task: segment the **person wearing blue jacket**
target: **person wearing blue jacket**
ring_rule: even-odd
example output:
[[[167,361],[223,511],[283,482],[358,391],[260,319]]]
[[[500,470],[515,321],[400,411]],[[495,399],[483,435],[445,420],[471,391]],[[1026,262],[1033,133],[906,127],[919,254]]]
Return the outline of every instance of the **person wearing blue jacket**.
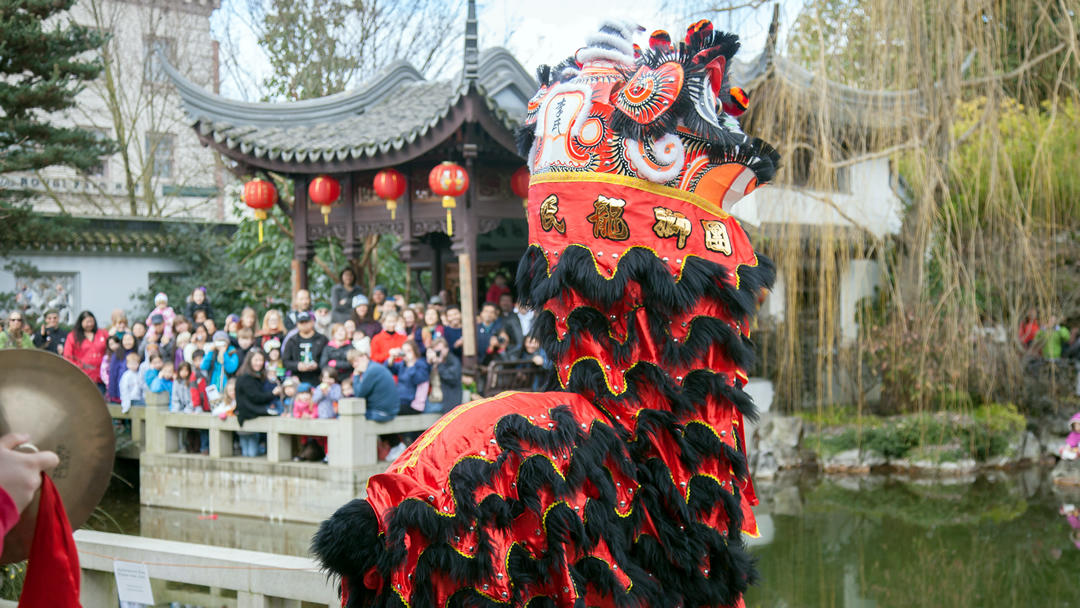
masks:
[[[349,360],[353,368],[352,380],[354,391],[354,397],[366,399],[365,419],[384,422],[394,419],[399,409],[399,398],[392,374],[384,366],[370,360],[370,347],[368,341],[364,340],[350,353]]]
[[[225,385],[229,377],[236,373],[240,363],[238,349],[230,344],[229,336],[223,331],[219,330],[213,334],[213,347],[208,349],[202,360],[200,367],[207,375],[209,379],[209,384],[216,386],[220,395],[225,395]]]
[[[399,397],[399,408],[398,415],[411,415],[423,413],[426,408],[426,403],[429,386],[430,367],[426,361],[419,356],[419,350],[415,342],[408,340],[401,347],[402,360],[389,365],[388,369],[397,376],[397,389]],[[395,349],[391,349],[391,359],[395,358],[393,353]]]

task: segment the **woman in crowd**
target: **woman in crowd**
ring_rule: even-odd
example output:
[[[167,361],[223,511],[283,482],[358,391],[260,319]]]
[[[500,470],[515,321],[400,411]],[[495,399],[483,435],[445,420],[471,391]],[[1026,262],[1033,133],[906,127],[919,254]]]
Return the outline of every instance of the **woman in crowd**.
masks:
[[[0,348],[33,348],[34,346],[31,331],[28,327],[23,313],[18,311],[13,311],[8,315],[7,326],[4,331],[0,334]]]
[[[382,363],[388,363],[399,358],[391,356],[393,352],[399,350],[409,337],[404,330],[404,321],[395,313],[386,312],[381,318],[382,331],[373,336],[371,342],[371,356],[373,360]]]
[[[334,285],[331,290],[331,304],[332,308],[331,319],[332,323],[343,323],[352,317],[352,301],[355,296],[362,293],[359,287],[355,283],[355,276],[351,268],[346,267],[340,273],[340,283]]]
[[[253,334],[257,333],[259,330],[256,310],[249,306],[243,308],[240,316],[240,320],[237,331],[244,328],[250,328]]]
[[[445,338],[437,337],[432,342],[427,351],[426,359],[430,367],[430,386],[425,413],[444,413],[461,404],[463,398],[462,379],[462,368],[460,360],[452,353],[449,345]]]
[[[99,388],[104,396],[106,387],[101,383],[100,368],[107,346],[107,334],[105,330],[99,329],[94,315],[89,310],[84,310],[78,316],[73,330],[65,341],[64,358],[70,361],[80,368]]]
[[[320,369],[325,370],[330,369],[336,371],[339,377],[343,378],[352,375],[352,369],[348,362],[348,351],[352,349],[351,343],[347,338],[344,324],[337,323],[331,326],[330,334],[331,338],[322,352],[320,359]]]
[[[430,368],[425,360],[420,358],[418,346],[410,340],[403,343],[400,349],[395,349],[390,353],[392,358],[401,355],[400,362],[390,364],[386,367],[397,376],[397,385],[399,400],[399,410],[398,415],[407,415],[423,413],[427,408],[426,404],[429,385]]]
[[[264,377],[265,353],[258,349],[252,349],[248,354],[236,377],[236,415],[241,428],[245,421],[258,417],[270,415],[268,409],[280,391],[278,387],[268,390],[269,386]],[[247,457],[259,456],[260,433],[238,432],[241,449],[241,455]]]
[[[213,318],[212,308],[207,296],[205,287],[198,287],[192,293],[189,300],[186,305],[185,312],[185,316],[189,319],[195,319],[197,311],[202,311],[206,318]]]
[[[353,308],[353,319],[356,333],[360,333],[367,338],[371,338],[382,329],[379,323],[376,322],[371,314],[370,307],[370,303],[367,297],[361,293],[354,297],[352,302]],[[354,342],[356,338],[354,335]]]
[[[119,308],[112,310],[110,318],[110,324],[108,328],[108,333],[110,336],[128,332],[129,328],[129,322],[124,311]]]
[[[411,338],[413,338],[415,333],[420,329],[417,315],[413,309],[406,307],[401,311],[401,318],[403,321],[404,329],[404,333]],[[423,355],[423,349],[421,349],[421,355]]]
[[[272,339],[276,339],[280,345],[283,341],[285,334],[285,330],[282,315],[280,311],[276,309],[270,309],[264,314],[261,328],[258,333],[259,341],[260,345],[265,346],[266,342]]]
[[[433,307],[428,307],[425,311],[423,317],[423,326],[417,327],[413,334],[413,339],[420,348],[421,355],[426,356],[426,351],[436,339],[443,337],[443,329],[440,323],[439,313],[437,309]]]

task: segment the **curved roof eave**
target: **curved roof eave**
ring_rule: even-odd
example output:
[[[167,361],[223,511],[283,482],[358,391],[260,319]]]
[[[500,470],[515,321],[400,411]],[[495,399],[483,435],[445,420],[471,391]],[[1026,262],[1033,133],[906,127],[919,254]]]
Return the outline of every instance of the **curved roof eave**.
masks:
[[[382,70],[374,79],[357,89],[314,99],[290,102],[247,102],[228,99],[208,92],[183,76],[165,59],[159,55],[159,62],[179,93],[186,112],[192,121],[208,120],[212,122],[264,126],[273,126],[322,123],[331,121],[342,116],[362,113],[365,107],[385,96],[402,84],[424,80],[423,76],[410,64],[402,60],[392,63]]]

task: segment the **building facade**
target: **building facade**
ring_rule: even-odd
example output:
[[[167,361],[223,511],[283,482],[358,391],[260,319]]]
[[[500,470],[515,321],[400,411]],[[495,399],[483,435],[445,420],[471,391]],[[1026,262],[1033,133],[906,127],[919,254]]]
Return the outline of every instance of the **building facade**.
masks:
[[[146,223],[168,222],[236,222],[226,206],[225,187],[230,182],[212,150],[203,147],[187,123],[178,94],[162,68],[161,57],[192,80],[211,90],[218,90],[218,43],[211,38],[210,14],[221,5],[219,0],[79,0],[68,14],[60,17],[108,33],[109,40],[99,53],[106,69],[79,93],[75,107],[52,118],[56,124],[86,128],[118,142],[120,150],[87,173],[64,167],[0,175],[0,186],[34,191],[32,202],[35,211],[114,221],[87,229],[101,237],[80,242],[27,244],[12,253],[0,276],[0,292],[17,292],[32,315],[42,302],[54,302],[63,311],[88,309],[105,319],[115,307],[137,312],[149,305],[130,298],[146,290],[153,273],[181,270],[158,246],[141,244],[146,234],[159,231]]]

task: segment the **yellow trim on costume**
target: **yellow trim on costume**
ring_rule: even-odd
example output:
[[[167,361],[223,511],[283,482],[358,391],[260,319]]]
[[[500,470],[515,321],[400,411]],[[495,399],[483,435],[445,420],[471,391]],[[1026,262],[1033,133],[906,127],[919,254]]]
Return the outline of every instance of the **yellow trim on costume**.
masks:
[[[419,459],[420,453],[429,446],[446,427],[458,417],[476,407],[505,397],[520,393],[520,391],[507,391],[492,397],[480,400],[455,408],[449,413],[444,416],[424,434],[408,461],[398,466],[395,472],[403,473],[406,468],[415,466]]]
[[[646,193],[683,201],[691,204],[722,219],[726,219],[731,216],[719,206],[694,193],[671,187],[646,181],[642,179],[619,174],[590,172],[562,172],[552,171],[531,176],[530,184],[578,182],[595,183],[602,183],[635,189]]]

